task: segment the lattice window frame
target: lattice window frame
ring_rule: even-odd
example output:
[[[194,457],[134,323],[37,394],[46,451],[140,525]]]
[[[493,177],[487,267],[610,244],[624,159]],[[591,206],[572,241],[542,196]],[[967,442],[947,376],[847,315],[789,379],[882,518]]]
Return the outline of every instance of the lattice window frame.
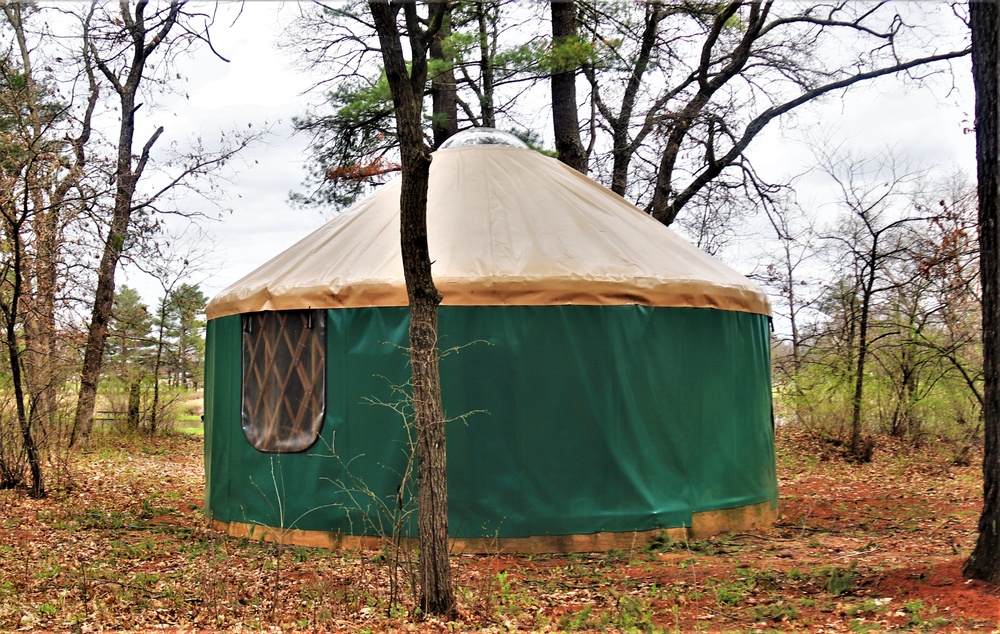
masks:
[[[243,315],[241,421],[244,436],[256,450],[266,453],[297,453],[307,450],[315,444],[322,430],[326,401],[326,320],[324,310],[293,310],[250,313]]]

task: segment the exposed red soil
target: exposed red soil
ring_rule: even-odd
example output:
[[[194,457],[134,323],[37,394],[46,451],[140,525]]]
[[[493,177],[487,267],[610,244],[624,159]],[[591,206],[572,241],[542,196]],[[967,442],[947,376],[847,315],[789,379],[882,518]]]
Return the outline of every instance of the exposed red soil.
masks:
[[[872,584],[871,591],[891,596],[916,597],[928,604],[939,606],[943,612],[950,612],[974,621],[995,625],[1000,622],[1000,600],[997,588],[978,581],[964,579],[961,572],[962,557],[956,557],[938,564],[924,564],[895,570],[885,573]]]

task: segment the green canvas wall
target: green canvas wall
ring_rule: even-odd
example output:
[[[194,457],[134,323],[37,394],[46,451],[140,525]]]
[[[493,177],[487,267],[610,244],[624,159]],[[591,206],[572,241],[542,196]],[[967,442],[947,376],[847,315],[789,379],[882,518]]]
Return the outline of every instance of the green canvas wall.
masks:
[[[692,513],[777,501],[771,410],[768,319],[765,315],[717,310],[631,306],[444,307],[440,308],[440,347],[448,352],[441,365],[445,409],[449,418],[480,410],[465,420],[448,423],[449,533],[455,537],[510,537],[628,531],[690,525]],[[378,534],[379,505],[359,489],[361,483],[383,504],[393,506],[406,458],[406,434],[400,416],[384,404],[399,401],[391,386],[405,384],[410,372],[405,347],[408,323],[407,308],[363,308],[328,310],[327,411],[319,443],[304,453],[279,455],[258,453],[245,439],[240,425],[241,324],[239,315],[209,321],[206,369],[206,511],[213,519],[313,530],[337,530],[353,534]]]

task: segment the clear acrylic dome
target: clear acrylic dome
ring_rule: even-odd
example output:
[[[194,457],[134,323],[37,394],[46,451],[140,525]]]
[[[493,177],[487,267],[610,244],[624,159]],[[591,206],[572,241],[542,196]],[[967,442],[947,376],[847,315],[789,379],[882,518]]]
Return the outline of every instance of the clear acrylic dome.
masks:
[[[480,145],[496,145],[526,149],[529,147],[514,135],[494,128],[482,127],[476,127],[457,133],[445,141],[438,149],[444,149]]]

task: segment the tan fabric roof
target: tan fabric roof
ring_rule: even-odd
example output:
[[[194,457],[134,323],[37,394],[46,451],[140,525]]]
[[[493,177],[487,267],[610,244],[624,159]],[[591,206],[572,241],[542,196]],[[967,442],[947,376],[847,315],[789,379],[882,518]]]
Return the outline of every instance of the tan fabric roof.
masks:
[[[716,308],[770,314],[769,302],[764,292],[750,280],[703,252],[614,193],[559,162],[530,150],[499,146],[472,146],[437,151],[433,156],[428,197],[428,231],[433,274],[445,305],[540,305],[563,304],[600,305],[635,304]],[[328,308],[407,305],[399,245],[399,208],[400,182],[399,177],[229,287],[208,303],[208,319],[246,312],[303,308]]]

